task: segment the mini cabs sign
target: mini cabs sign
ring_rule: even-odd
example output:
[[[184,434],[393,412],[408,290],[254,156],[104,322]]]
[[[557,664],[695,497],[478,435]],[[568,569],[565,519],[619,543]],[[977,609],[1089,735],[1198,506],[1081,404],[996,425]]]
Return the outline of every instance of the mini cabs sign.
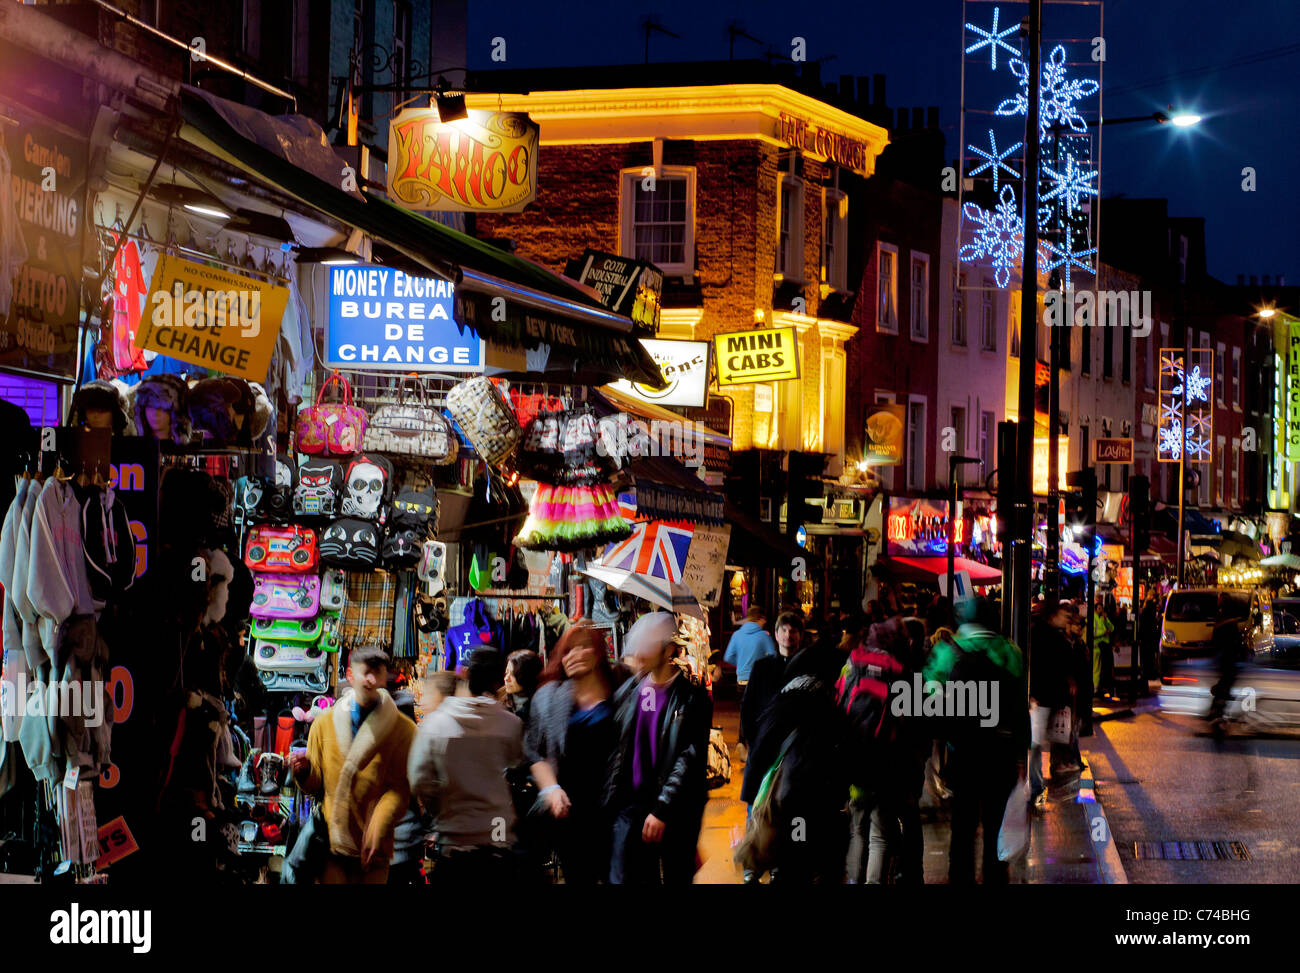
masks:
[[[720,387],[796,379],[800,378],[799,365],[799,350],[796,331],[793,327],[718,334],[714,336],[717,380]]]

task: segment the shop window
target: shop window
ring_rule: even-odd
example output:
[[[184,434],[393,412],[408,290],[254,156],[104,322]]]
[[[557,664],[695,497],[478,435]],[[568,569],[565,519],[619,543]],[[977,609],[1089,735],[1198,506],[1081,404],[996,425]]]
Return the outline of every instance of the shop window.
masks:
[[[884,243],[877,243],[877,331],[898,334],[897,304],[897,247]]]
[[[689,167],[663,166],[657,176],[640,168],[625,170],[622,174],[621,213],[621,251],[623,255],[649,261],[671,276],[693,276],[694,266],[695,170]]]

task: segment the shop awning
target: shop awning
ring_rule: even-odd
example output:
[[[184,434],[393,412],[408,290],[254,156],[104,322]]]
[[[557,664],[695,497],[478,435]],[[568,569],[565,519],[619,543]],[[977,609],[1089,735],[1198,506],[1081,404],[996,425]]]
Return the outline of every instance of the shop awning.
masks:
[[[715,525],[725,523],[723,494],[714,491],[679,462],[667,457],[645,457],[634,459],[627,467],[635,488],[637,515],[662,520],[676,520]]]
[[[895,556],[876,562],[889,568],[893,577],[898,580],[924,583],[931,582],[947,573],[947,557],[901,557]],[[1000,582],[1003,572],[984,564],[962,557],[955,557],[954,562],[954,570],[968,572],[972,582],[979,585]]]
[[[179,99],[183,124],[179,136],[343,223],[364,232],[440,276],[457,282],[457,323],[472,328],[485,339],[513,347],[558,349],[600,373],[603,381],[624,376],[659,388],[663,383],[657,365],[632,333],[631,320],[603,309],[585,290],[544,268],[377,197],[341,188],[342,165],[317,124],[299,115],[275,117],[185,85]],[[505,297],[505,321],[493,313],[494,298]]]
[[[788,536],[777,529],[771,524],[760,520],[731,504],[727,504],[725,508],[726,520],[732,525],[726,561],[730,564],[747,567],[791,569],[795,558],[803,558],[806,565],[818,564],[820,559],[806,549],[800,547]]]

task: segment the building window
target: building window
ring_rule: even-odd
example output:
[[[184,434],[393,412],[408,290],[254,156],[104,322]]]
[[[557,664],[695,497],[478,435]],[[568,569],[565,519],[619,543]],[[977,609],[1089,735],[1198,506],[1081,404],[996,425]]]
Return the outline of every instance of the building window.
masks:
[[[821,278],[823,284],[835,291],[847,291],[847,239],[848,221],[847,217],[848,199],[846,194],[835,189],[827,189],[824,194],[823,239]]]
[[[953,268],[953,274],[952,320],[951,327],[951,343],[955,346],[965,347],[967,343],[966,310],[966,303],[965,292],[968,275]]]
[[[1215,500],[1216,506],[1223,507],[1224,501],[1225,483],[1227,479],[1227,466],[1228,456],[1225,446],[1225,439],[1222,435],[1215,438],[1218,457],[1215,490]]]
[[[1021,294],[1013,293],[1009,299],[1011,314],[1010,356],[1014,358],[1020,358],[1020,353],[1021,316],[1020,307]]]
[[[777,271],[783,280],[804,281],[803,182],[796,177],[783,173],[780,177],[780,200],[778,218],[778,262]]]
[[[907,423],[907,489],[925,490],[926,400],[923,396],[909,396]]]
[[[1144,339],[1144,387],[1146,391],[1155,391],[1154,383],[1155,363],[1159,353],[1159,349],[1153,346],[1153,342]],[[1161,325],[1163,342],[1165,325]]]
[[[877,243],[877,331],[897,334],[898,329],[897,318],[897,247],[883,243]]]
[[[1090,375],[1091,371],[1092,349],[1092,342],[1091,338],[1092,328],[1086,325],[1080,329],[1081,346],[1080,351],[1080,375]]]
[[[1131,326],[1125,325],[1120,331],[1120,336],[1122,343],[1121,366],[1121,381],[1126,384],[1131,382],[1132,372],[1132,341]]]
[[[688,277],[694,275],[694,237],[696,174],[693,167],[662,166],[659,174],[653,177],[639,168],[623,170],[620,203],[621,254],[655,263],[666,275]]]
[[[1242,363],[1242,349],[1235,346],[1232,350],[1232,371],[1234,386],[1233,404],[1236,411],[1242,411],[1244,407],[1244,393]]]
[[[1225,383],[1225,375],[1227,368],[1226,347],[1222,342],[1216,345],[1216,353],[1214,365],[1214,381],[1216,404],[1221,408],[1226,406]]]
[[[1113,329],[1105,326],[1101,331],[1103,366],[1103,378],[1111,380],[1114,376],[1114,362],[1112,333]]]
[[[995,293],[990,282],[986,280],[982,294],[981,309],[981,349],[987,351],[997,351],[995,320]]]
[[[411,10],[409,4],[403,0],[394,0],[393,9],[393,50],[392,83],[403,86],[393,97],[393,104],[397,104],[408,98],[405,87],[409,73],[409,49],[411,41]]]
[[[895,485],[894,465],[882,465],[873,467],[873,471],[879,479],[883,490],[892,491]],[[878,389],[874,394],[874,401],[876,405],[896,403],[896,397],[894,393]]]
[[[981,461],[983,474],[986,478],[993,470],[995,466],[995,455],[997,437],[995,412],[985,411],[981,413],[979,448],[979,456]]]
[[[1229,498],[1229,505],[1236,507],[1240,507],[1242,503],[1239,478],[1240,464],[1240,449],[1241,439],[1233,438],[1232,442],[1230,486],[1231,490]]]
[[[928,341],[929,277],[929,255],[913,252],[911,256],[910,287],[909,301],[911,338],[920,341]]]

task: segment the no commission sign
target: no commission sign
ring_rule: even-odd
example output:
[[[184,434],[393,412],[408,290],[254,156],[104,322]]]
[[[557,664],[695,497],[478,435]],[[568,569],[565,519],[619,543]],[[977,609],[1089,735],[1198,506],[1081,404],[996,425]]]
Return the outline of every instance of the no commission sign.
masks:
[[[484,367],[484,343],[471,328],[459,326],[453,319],[455,297],[453,284],[441,279],[414,277],[392,267],[335,267],[331,270],[326,362],[332,366],[407,371],[481,372]]]

